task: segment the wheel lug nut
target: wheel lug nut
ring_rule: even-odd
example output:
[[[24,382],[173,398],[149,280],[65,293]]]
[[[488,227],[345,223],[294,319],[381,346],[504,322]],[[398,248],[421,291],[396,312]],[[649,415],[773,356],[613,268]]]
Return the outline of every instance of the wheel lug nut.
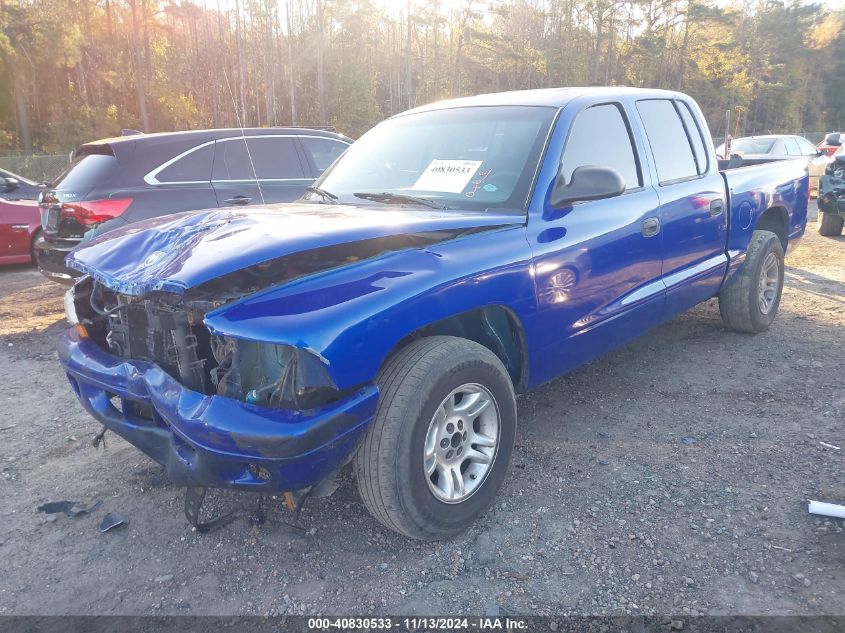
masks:
[[[446,425],[446,431],[451,434],[452,433],[454,432],[454,426],[451,422]]]
[[[449,445],[449,440],[446,438],[445,438],[441,440],[440,444],[441,448],[447,448]]]
[[[459,457],[461,455],[463,451],[463,447],[461,446],[459,447],[458,448],[456,453]]]
[[[463,421],[461,420],[459,420],[457,425],[459,430],[463,430]]]
[[[464,431],[462,438],[464,441],[467,439],[467,435],[468,436],[466,431]]]
[[[449,459],[451,459],[453,455],[453,451],[450,449],[446,454],[446,458]]]

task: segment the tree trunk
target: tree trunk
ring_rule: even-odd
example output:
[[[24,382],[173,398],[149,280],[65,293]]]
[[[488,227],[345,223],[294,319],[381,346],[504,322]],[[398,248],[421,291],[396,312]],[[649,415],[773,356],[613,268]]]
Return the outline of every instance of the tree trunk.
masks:
[[[25,82],[18,64],[13,64],[14,72],[14,86],[15,100],[18,123],[18,135],[24,152],[28,154],[32,153],[33,149],[26,100],[23,87]]]
[[[408,108],[413,108],[412,74],[411,53],[411,5],[410,0],[406,0],[407,27],[406,32],[406,45],[405,49],[406,57],[406,89],[408,100]]]
[[[326,125],[325,83],[324,82],[324,49],[325,45],[324,32],[323,9],[323,4],[322,0],[317,0],[317,11],[319,35],[318,41],[317,60],[317,81],[320,125]]]
[[[138,28],[136,4],[136,0],[130,0],[132,27],[132,42],[135,65],[136,91],[143,132],[150,132],[150,123],[145,94],[143,66],[138,39]]]
[[[297,125],[297,115],[294,80],[294,63],[293,42],[292,21],[291,17],[292,5],[292,0],[288,0],[287,15],[287,28],[288,52],[289,74],[289,86],[291,117],[291,125]]]

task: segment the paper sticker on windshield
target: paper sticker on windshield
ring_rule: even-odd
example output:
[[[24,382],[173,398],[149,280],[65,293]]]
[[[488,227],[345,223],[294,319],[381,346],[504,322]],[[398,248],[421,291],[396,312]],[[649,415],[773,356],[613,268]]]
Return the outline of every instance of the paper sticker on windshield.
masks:
[[[461,193],[476,173],[483,161],[433,159],[411,189],[452,193]]]

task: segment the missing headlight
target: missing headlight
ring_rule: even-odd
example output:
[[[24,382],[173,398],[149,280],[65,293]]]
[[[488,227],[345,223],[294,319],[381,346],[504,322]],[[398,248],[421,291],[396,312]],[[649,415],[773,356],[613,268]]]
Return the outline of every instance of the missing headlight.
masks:
[[[218,394],[261,406],[279,408],[308,409],[320,406],[335,399],[340,395],[322,360],[312,352],[291,346],[252,342],[226,337],[212,337],[212,349],[218,365],[210,374]]]

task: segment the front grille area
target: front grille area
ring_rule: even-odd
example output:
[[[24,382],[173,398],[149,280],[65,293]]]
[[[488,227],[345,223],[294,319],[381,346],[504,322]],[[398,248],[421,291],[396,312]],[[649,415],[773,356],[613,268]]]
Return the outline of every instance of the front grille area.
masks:
[[[210,334],[202,322],[202,314],[183,308],[180,304],[173,305],[154,299],[141,300],[120,295],[113,295],[116,305],[107,309],[108,321],[104,342],[108,351],[123,358],[153,362],[188,388],[204,393],[213,393],[209,373],[216,365],[210,346]]]

